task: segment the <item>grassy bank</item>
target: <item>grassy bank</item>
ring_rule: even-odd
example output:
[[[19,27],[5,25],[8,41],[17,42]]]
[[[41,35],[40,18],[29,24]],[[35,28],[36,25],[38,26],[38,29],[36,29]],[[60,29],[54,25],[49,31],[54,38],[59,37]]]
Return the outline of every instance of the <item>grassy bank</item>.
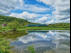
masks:
[[[0,32],[0,38],[5,38],[12,39],[16,39],[18,37],[23,36],[27,34],[26,30],[22,30],[20,31],[6,31]]]
[[[42,26],[38,27],[25,27],[21,28],[21,29],[25,28],[23,29],[30,30],[70,30],[70,23],[59,23],[55,24],[49,24],[51,25],[40,27]]]
[[[8,46],[10,45],[10,42],[5,38],[1,38],[0,36],[0,53],[12,53],[10,49],[12,47]]]
[[[47,26],[30,26],[32,27],[26,26],[30,24],[35,24],[36,25],[40,23],[31,23],[23,19],[18,18],[14,17],[4,16],[0,16],[0,37],[13,38],[14,38],[27,34],[27,31],[30,30],[70,30],[70,23],[63,23],[51,24]],[[5,26],[4,27],[4,25],[5,25]]]
[[[27,30],[70,30],[70,28],[56,28],[44,27],[32,27],[34,28],[30,27],[26,27]]]
[[[4,16],[0,16],[0,31],[7,30],[5,31],[11,30],[15,28],[19,30],[19,31],[24,30],[69,30],[70,28],[70,23],[61,23],[51,24],[47,26],[39,26],[41,27],[37,26],[32,27],[34,26],[28,27],[26,25],[32,24],[36,25],[40,23],[33,23],[26,21],[26,20],[14,17]],[[7,26],[2,26],[5,25]]]
[[[30,27],[26,25],[32,24],[37,25],[38,24],[39,25],[39,23],[31,23],[23,19],[18,18],[14,17],[4,16],[0,16],[0,37],[13,38],[14,38],[27,34],[27,31],[30,30],[70,30],[70,23],[63,23],[51,24],[47,26],[30,26],[32,27]]]

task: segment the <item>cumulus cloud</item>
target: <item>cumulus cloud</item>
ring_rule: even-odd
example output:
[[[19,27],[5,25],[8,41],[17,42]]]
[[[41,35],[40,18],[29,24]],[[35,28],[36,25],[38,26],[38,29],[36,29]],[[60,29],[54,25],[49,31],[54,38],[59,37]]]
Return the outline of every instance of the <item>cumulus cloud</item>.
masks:
[[[70,18],[70,0],[36,0],[42,2],[46,4],[52,5],[56,10],[53,12],[54,18],[58,20],[61,19],[68,17],[69,20]]]
[[[16,1],[18,0],[11,1],[13,0],[0,0],[0,15],[1,13],[5,14],[9,14],[11,9],[14,9],[16,6]]]
[[[26,4],[25,1],[25,0],[0,0],[0,14],[12,16],[25,19],[31,22],[43,23],[47,24],[56,23],[66,22],[70,22],[70,0],[35,0],[40,3],[44,3],[45,5],[38,4],[34,5],[29,3],[30,4]],[[10,11],[16,9],[14,10],[19,9],[23,10],[23,12],[21,13],[14,13]],[[48,7],[49,4],[50,7]],[[27,0],[28,1],[30,0]]]
[[[29,6],[25,6],[24,9],[25,10],[35,12],[41,12],[41,13],[52,10],[53,9],[42,7],[38,7],[35,5],[27,5]]]
[[[26,12],[24,12],[20,14],[14,13],[13,13],[9,16],[13,16],[19,18],[25,19],[31,22],[42,23],[46,24],[45,23],[45,22],[50,21],[52,17],[51,15],[47,14],[42,15],[40,14],[32,13]]]
[[[38,15],[36,14],[25,12],[19,14],[15,13],[13,13],[9,16],[13,16],[16,17],[16,16],[20,18],[27,19],[33,19],[34,17],[38,17]]]
[[[10,10],[17,9],[22,9],[27,11],[36,12],[41,12],[42,13],[47,11],[51,11],[52,9],[44,7],[45,6],[40,7],[42,6],[34,5],[27,4],[23,3],[26,1],[22,0],[0,0],[0,10],[8,11],[9,13]]]

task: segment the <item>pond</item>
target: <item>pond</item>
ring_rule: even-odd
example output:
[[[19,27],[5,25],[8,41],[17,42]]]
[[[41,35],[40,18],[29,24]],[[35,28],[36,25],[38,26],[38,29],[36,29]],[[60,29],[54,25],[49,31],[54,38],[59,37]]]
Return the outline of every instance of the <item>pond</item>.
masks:
[[[27,48],[30,46],[34,46],[35,50],[35,53],[70,53],[70,31],[65,31],[61,30],[63,31],[55,30],[50,31],[52,30],[48,31],[44,31],[43,32],[41,31],[36,32],[38,31],[36,31],[32,32],[34,31],[30,32],[27,32],[29,33],[25,36],[20,37],[16,39],[16,40],[11,42],[11,46],[13,46],[15,47],[11,49],[15,52],[13,53],[30,53]]]

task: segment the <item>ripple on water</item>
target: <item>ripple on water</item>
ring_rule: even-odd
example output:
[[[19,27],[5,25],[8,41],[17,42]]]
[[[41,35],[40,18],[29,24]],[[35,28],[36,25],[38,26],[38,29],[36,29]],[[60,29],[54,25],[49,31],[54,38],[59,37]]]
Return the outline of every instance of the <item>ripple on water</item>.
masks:
[[[24,36],[18,38],[18,40],[12,42],[11,45],[15,46],[15,48],[11,49],[16,52],[14,53],[20,53],[18,52],[23,53],[31,53],[27,50],[28,46],[29,46],[33,45],[35,49],[36,53],[70,53],[70,31],[51,31],[47,32],[29,32],[28,35]]]

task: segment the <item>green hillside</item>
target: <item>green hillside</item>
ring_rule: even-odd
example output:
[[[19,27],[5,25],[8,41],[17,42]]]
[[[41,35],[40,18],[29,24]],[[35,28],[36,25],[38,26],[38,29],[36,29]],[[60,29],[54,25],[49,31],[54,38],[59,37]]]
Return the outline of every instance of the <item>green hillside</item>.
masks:
[[[47,26],[35,26],[33,27],[33,26],[29,27],[25,25],[29,25],[29,24],[35,24],[35,25],[40,23],[31,23],[23,19],[17,18],[16,17],[10,17],[10,16],[0,16],[0,31],[2,28],[3,30],[15,29],[15,28],[19,30],[69,30],[70,29],[70,23],[57,23],[57,24],[51,24]],[[7,26],[4,27],[2,27],[2,24],[7,24]],[[26,26],[26,27],[25,27]]]
[[[21,27],[26,25],[31,23],[23,19],[21,19],[14,17],[4,16],[0,16],[0,39],[1,37],[10,38],[14,38],[27,34],[27,33],[25,29],[21,30],[18,29],[21,28]],[[6,24],[6,26],[3,26],[3,24]]]
[[[7,30],[16,28],[17,29],[25,26],[26,25],[30,24],[30,22],[26,21],[26,20],[14,17],[6,16],[0,16],[0,30]],[[8,25],[4,27],[2,26],[3,24]],[[32,22],[32,24],[33,24],[33,23]]]
[[[16,18],[16,17],[4,16],[0,16],[0,25],[6,23],[6,24],[13,23],[18,23],[18,24],[23,26],[28,24],[31,23],[23,19]]]

